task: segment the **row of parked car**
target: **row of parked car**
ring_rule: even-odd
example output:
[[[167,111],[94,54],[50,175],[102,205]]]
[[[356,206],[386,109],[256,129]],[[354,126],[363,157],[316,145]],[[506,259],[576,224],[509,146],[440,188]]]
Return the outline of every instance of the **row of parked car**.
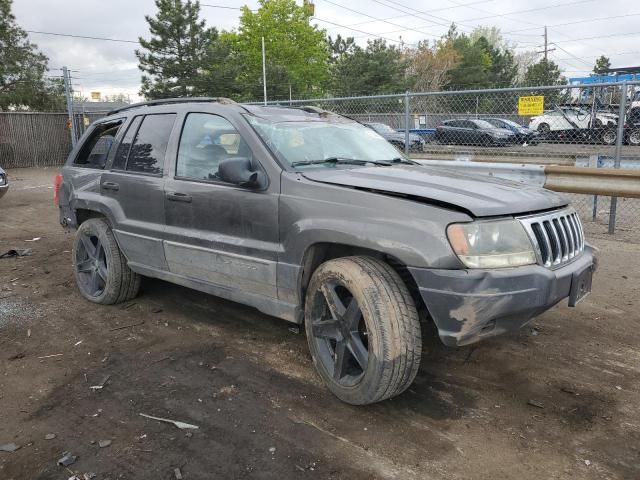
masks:
[[[591,112],[581,107],[569,106],[559,106],[540,115],[531,118],[528,126],[523,126],[510,119],[489,117],[483,118],[453,119],[445,121],[435,129],[418,129],[410,130],[409,141],[409,151],[422,151],[427,142],[435,141],[441,144],[455,144],[489,146],[501,146],[521,144],[535,145],[540,142],[586,143],[596,143],[608,145],[616,145],[618,133],[618,115],[612,112],[602,111]],[[625,118],[624,135],[624,143],[634,146],[640,146],[640,103],[634,101]],[[405,134],[403,129],[395,130],[388,125],[377,122],[368,122],[364,124],[379,133],[391,143],[400,149],[405,149]]]

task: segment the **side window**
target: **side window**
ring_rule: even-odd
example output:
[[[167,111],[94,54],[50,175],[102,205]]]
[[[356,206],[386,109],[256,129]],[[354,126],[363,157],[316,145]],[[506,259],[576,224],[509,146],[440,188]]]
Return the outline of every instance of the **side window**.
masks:
[[[186,118],[180,140],[176,170],[176,177],[201,180],[219,180],[218,173],[218,164],[224,159],[231,157],[245,157],[251,159],[252,154],[247,144],[230,122],[218,115],[201,113],[190,113]]]
[[[141,116],[136,116],[130,124],[125,135],[124,136],[119,145],[111,169],[124,170],[126,166],[127,160],[133,141],[143,117]]]
[[[86,141],[74,161],[74,165],[100,169],[104,168],[108,155],[113,144],[119,128],[122,126],[123,120],[116,120],[118,121],[107,122],[96,125],[91,135]]]
[[[153,114],[145,116],[138,130],[130,150],[126,167],[127,171],[137,172],[151,174],[162,174],[164,163],[166,150],[173,125],[175,121],[176,114]]]

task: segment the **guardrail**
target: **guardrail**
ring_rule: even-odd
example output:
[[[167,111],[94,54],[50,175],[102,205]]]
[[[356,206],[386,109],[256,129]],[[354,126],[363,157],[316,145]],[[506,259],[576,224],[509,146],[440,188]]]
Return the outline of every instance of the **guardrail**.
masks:
[[[480,162],[414,159],[420,164],[454,169],[467,173],[483,175],[507,179],[515,182],[547,188],[555,191],[567,193],[593,195],[593,214],[595,219],[598,196],[604,196],[611,197],[609,220],[609,233],[613,234],[615,230],[617,201],[617,197],[640,198],[640,169],[635,169],[633,164],[628,165],[626,169],[600,168],[554,165],[540,165],[493,162]]]

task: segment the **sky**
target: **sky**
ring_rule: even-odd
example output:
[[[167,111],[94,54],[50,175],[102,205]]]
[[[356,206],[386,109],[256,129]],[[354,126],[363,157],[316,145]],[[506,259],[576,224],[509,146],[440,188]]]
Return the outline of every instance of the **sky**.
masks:
[[[411,46],[422,40],[435,40],[444,34],[452,22],[457,23],[459,31],[470,32],[476,26],[496,26],[517,52],[542,51],[544,25],[548,30],[549,58],[560,65],[566,77],[587,76],[592,69],[596,58],[603,54],[610,58],[613,67],[640,66],[640,3],[626,0],[467,0],[315,0],[315,16],[312,21],[331,35],[353,36],[359,44],[366,44],[367,39],[384,38],[390,43]],[[14,0],[14,13],[20,26],[27,31],[90,36],[133,41],[149,35],[145,15],[155,15],[156,7],[152,0]],[[103,96],[124,93],[133,101],[139,100],[140,76],[134,51],[137,44],[56,36],[29,32],[30,38],[49,57],[50,75],[59,75],[61,66],[68,66],[73,72],[74,89],[87,97],[94,91],[99,91]],[[246,5],[253,9],[257,8],[258,0],[203,0],[202,16],[210,26],[227,31],[238,27],[239,6]]]

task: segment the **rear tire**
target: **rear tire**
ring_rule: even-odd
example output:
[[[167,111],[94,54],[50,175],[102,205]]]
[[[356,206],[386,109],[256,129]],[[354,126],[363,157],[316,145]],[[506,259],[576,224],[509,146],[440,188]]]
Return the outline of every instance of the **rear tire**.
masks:
[[[76,233],[72,253],[75,278],[80,292],[87,300],[100,304],[114,304],[124,302],[135,298],[139,291],[141,279],[140,275],[134,272],[128,267],[126,259],[120,250],[110,227],[105,219],[99,218],[93,218],[82,223]]]
[[[541,135],[545,136],[549,135],[550,131],[551,131],[550,126],[546,123],[542,123],[538,126],[537,130]]]
[[[605,145],[615,145],[617,138],[617,132],[614,130],[606,130],[602,135],[602,143]]]
[[[629,145],[634,146],[640,146],[640,129],[635,129],[630,132],[628,137],[628,141]]]
[[[422,343],[419,319],[413,299],[399,275],[387,264],[371,257],[355,256],[327,261],[314,272],[307,290],[305,308],[306,333],[313,362],[320,376],[334,394],[344,402],[356,405],[370,404],[396,396],[406,390],[414,380],[420,364]]]

